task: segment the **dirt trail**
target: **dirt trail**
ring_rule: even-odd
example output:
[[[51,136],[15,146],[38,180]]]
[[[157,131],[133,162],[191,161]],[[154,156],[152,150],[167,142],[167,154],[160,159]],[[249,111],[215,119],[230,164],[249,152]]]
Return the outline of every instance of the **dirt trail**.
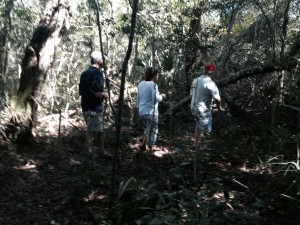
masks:
[[[47,138],[29,147],[5,143],[0,145],[0,224],[9,225],[80,224],[103,224],[107,215],[109,197],[111,185],[112,159],[104,156],[94,157],[82,151],[83,136],[81,132],[76,132],[59,140],[55,138]],[[281,207],[276,203],[285,202],[290,203],[287,199],[278,201],[277,190],[281,190],[278,178],[266,173],[252,173],[247,168],[243,171],[239,165],[232,167],[234,163],[226,159],[220,162],[218,157],[213,158],[213,140],[207,147],[205,151],[200,151],[198,169],[202,182],[217,180],[226,184],[226,190],[222,189],[216,190],[214,194],[204,201],[219,205],[216,212],[222,217],[230,216],[232,225],[237,221],[237,217],[246,218],[245,213],[249,215],[252,219],[248,221],[244,220],[239,224],[294,224],[298,215],[294,214],[292,218],[290,213],[298,210],[299,205],[293,204],[294,209],[290,207]],[[196,168],[189,167],[189,163],[183,164],[188,160],[192,161],[196,154],[195,150],[191,148],[192,128],[187,128],[178,135],[174,135],[171,140],[168,135],[160,134],[158,144],[159,150],[147,156],[143,153],[139,158],[136,153],[139,137],[133,131],[133,139],[129,133],[123,138],[121,143],[122,161],[119,173],[120,181],[125,181],[133,177],[137,179],[170,180],[170,188],[176,188],[180,186],[180,182],[171,180],[167,172],[178,165],[185,176],[193,176],[192,171]],[[255,206],[254,197],[267,198],[274,198],[274,205]],[[114,145],[114,134],[107,135],[106,144],[111,152]],[[211,155],[211,160],[203,160],[207,155]]]

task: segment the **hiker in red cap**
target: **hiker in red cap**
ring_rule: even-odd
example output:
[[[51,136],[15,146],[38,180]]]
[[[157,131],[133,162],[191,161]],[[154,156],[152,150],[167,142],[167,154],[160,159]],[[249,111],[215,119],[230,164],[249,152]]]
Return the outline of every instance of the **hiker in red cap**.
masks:
[[[210,134],[212,130],[212,105],[215,100],[218,110],[222,110],[221,104],[221,100],[218,88],[215,83],[211,78],[214,73],[215,69],[214,64],[206,64],[204,67],[204,74],[197,78],[193,80],[191,88],[192,95],[191,106],[191,110],[196,122],[194,146],[196,147],[198,146],[199,134],[200,132],[202,145],[204,144],[205,140],[205,136]]]

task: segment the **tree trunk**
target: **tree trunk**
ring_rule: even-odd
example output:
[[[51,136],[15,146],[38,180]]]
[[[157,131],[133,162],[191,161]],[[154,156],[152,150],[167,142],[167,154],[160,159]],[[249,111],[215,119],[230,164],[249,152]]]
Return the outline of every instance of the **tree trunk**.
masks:
[[[187,96],[190,92],[190,87],[192,79],[191,74],[191,72],[194,68],[197,60],[198,52],[200,45],[200,40],[198,36],[196,35],[200,32],[201,24],[201,19],[202,11],[201,7],[200,7],[193,9],[193,14],[192,19],[190,23],[190,36],[187,42],[186,47],[186,56],[185,75],[186,73],[185,80],[185,86],[184,84],[185,89],[185,93]]]
[[[115,185],[116,183],[117,170],[119,166],[119,150],[120,136],[122,124],[122,111],[124,98],[124,94],[126,77],[126,73],[128,65],[129,60],[131,55],[134,37],[136,24],[136,19],[138,8],[138,0],[134,0],[133,5],[132,15],[131,22],[131,28],[129,40],[128,47],[123,64],[122,65],[122,70],[121,83],[119,100],[118,105],[118,112],[116,120],[116,141],[114,151],[113,173],[112,174],[112,183],[110,201],[110,208],[112,209],[114,202]]]
[[[29,125],[26,130],[26,132],[31,133],[36,126],[38,107],[41,99],[42,93],[41,91],[45,81],[47,73],[54,60],[55,49],[58,45],[63,35],[65,35],[69,27],[69,21],[77,5],[76,1],[59,0],[61,1],[54,0],[50,0],[45,9],[45,13],[34,33],[29,45],[25,48],[25,54],[21,66],[22,69],[18,94],[18,103],[23,106],[28,111],[30,116],[29,121]]]
[[[2,100],[0,106],[0,107],[4,105],[4,99],[5,93],[7,89],[6,84],[6,76],[7,70],[8,56],[9,50],[8,52],[9,46],[9,38],[12,26],[12,15],[14,3],[14,0],[9,0],[5,2],[5,7],[4,22],[4,26],[0,31],[0,82],[0,96],[2,96],[3,103]]]

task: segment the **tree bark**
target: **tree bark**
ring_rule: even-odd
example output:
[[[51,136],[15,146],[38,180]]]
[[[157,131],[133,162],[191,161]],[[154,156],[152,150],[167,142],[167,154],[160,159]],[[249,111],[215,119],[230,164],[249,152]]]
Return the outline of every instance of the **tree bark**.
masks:
[[[95,0],[94,2],[96,9],[96,15],[99,37],[99,42],[101,50],[103,62],[104,73],[106,76],[107,69],[106,64],[106,60],[104,55],[104,51],[102,37],[102,31],[100,23],[100,12],[98,0]],[[109,105],[110,106],[113,113],[116,118],[117,116],[117,114],[115,109],[112,103],[111,98],[110,80],[111,81],[108,77],[106,77],[105,82],[109,97],[108,99]]]
[[[193,14],[192,18],[190,22],[190,36],[188,40],[187,39],[186,50],[186,55],[185,76],[185,83],[184,88],[185,94],[188,94],[190,91],[190,86],[192,78],[191,77],[191,72],[194,68],[197,60],[199,45],[200,47],[200,40],[198,36],[196,35],[199,33],[201,26],[201,18],[202,12],[201,5],[193,10]]]
[[[5,96],[6,88],[7,90],[6,83],[6,76],[8,59],[9,50],[8,52],[9,46],[9,38],[12,27],[12,15],[14,4],[14,0],[9,0],[5,2],[5,7],[4,22],[4,26],[0,31],[0,96]],[[1,104],[0,106],[2,106],[2,102],[1,100]]]
[[[131,22],[131,28],[128,46],[124,61],[122,65],[122,71],[120,93],[118,105],[118,112],[116,120],[116,141],[114,151],[113,171],[112,176],[112,183],[110,201],[110,206],[111,210],[114,203],[114,198],[117,170],[119,166],[119,150],[120,136],[122,124],[122,111],[124,98],[124,94],[126,77],[126,73],[128,65],[129,60],[131,55],[134,37],[136,24],[136,20],[138,8],[138,0],[134,0],[133,5],[132,15]]]
[[[65,35],[69,27],[69,21],[72,16],[73,11],[75,10],[77,5],[76,1],[60,0],[61,1],[54,0],[50,0],[46,6],[44,16],[34,32],[31,41],[25,50],[25,54],[21,66],[22,70],[18,92],[18,103],[24,107],[30,115],[28,129],[25,131],[32,133],[32,129],[36,127],[38,107],[42,95],[41,91],[45,81],[47,73],[54,60],[55,49],[58,45],[63,35]]]

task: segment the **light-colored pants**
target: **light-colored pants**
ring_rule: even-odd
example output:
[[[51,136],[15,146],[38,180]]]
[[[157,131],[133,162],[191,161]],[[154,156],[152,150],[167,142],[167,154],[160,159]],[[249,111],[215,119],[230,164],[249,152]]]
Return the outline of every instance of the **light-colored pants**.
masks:
[[[83,113],[84,118],[87,126],[87,131],[90,132],[103,132],[103,128],[104,126],[103,122],[104,120],[103,116],[103,112],[102,112],[87,111]]]
[[[141,117],[142,121],[146,128],[145,133],[146,140],[146,144],[149,146],[151,146],[155,145],[157,139],[158,129],[158,116],[156,115],[141,115]]]
[[[193,112],[193,113],[197,128],[200,131],[202,131],[206,133],[211,133],[212,129],[212,115],[211,111],[207,111],[205,112]]]

